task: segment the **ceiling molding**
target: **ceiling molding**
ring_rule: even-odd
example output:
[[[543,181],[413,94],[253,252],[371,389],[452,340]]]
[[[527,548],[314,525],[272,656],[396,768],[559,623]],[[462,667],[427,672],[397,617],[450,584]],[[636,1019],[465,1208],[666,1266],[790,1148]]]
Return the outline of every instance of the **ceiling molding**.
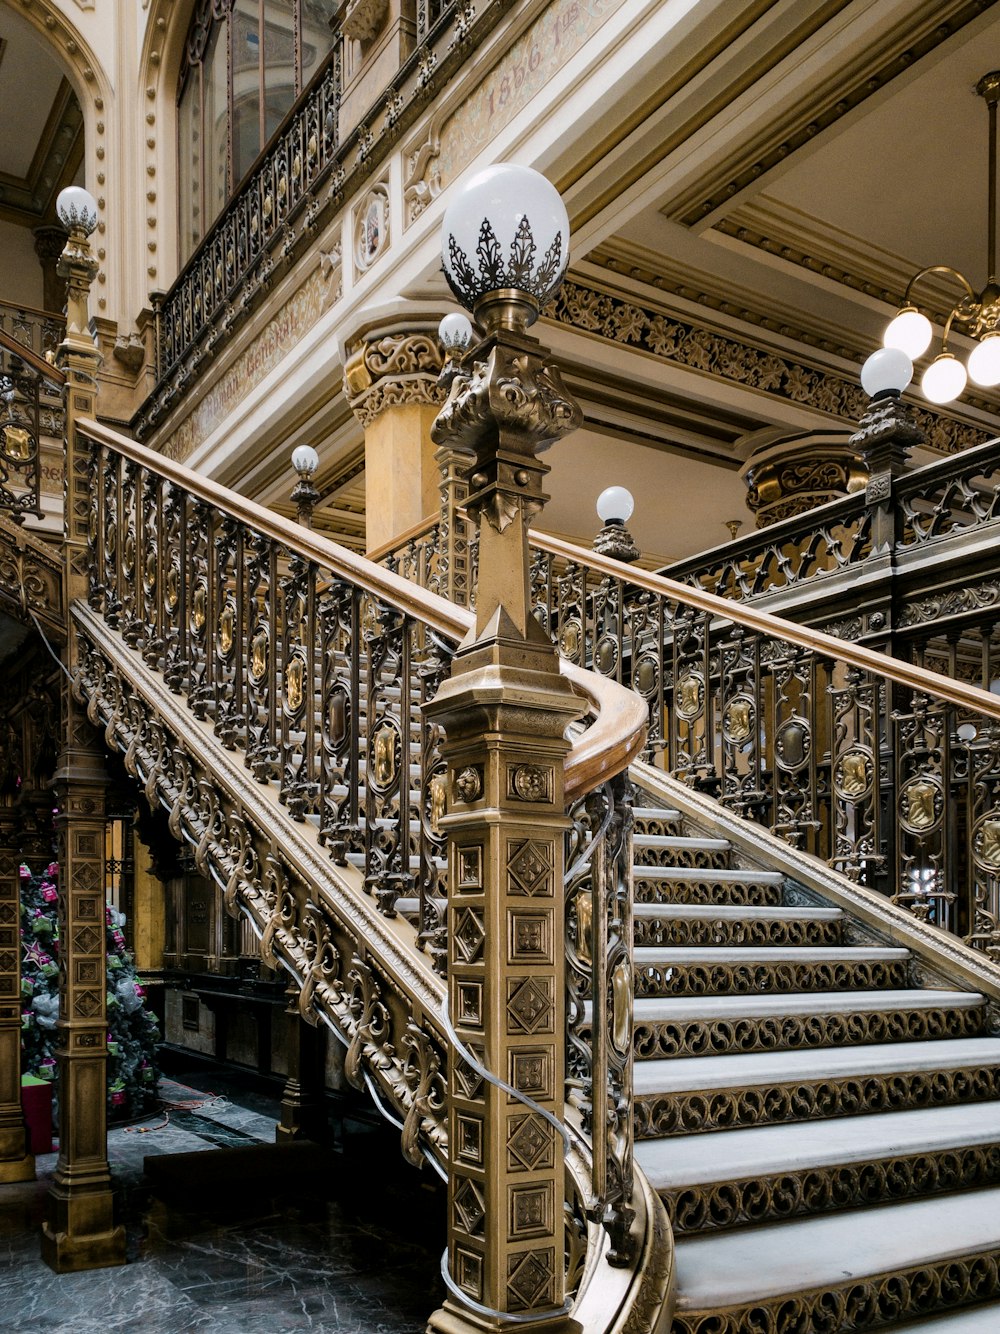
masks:
[[[83,156],[83,117],[79,102],[68,80],[62,77],[25,177],[19,177],[0,171],[0,217],[24,226],[34,227],[54,219],[54,201],[60,190],[73,179]]]
[[[859,54],[848,69],[839,69],[811,98],[798,102],[783,118],[770,121],[765,134],[737,148],[693,189],[678,195],[663,212],[668,217],[691,228],[714,224],[738,203],[742,193],[750,187],[759,187],[769,171],[785,163],[800,149],[812,143],[817,136],[882,89],[991,8],[1000,0],[926,0],[914,5],[909,24],[888,28],[884,54],[875,60],[870,48]]]

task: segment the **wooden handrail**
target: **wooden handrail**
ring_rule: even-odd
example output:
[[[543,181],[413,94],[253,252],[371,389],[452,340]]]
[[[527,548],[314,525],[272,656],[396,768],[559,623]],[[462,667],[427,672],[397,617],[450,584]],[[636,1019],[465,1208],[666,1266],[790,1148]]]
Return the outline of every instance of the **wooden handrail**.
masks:
[[[366,559],[379,563],[392,553],[402,549],[410,542],[422,537],[427,536],[439,521],[438,515],[432,515],[423,519],[391,540],[366,553]]]
[[[812,628],[797,624],[753,607],[656,574],[646,572],[549,535],[537,533],[532,535],[532,545],[549,554],[585,567],[601,575],[616,579],[772,638],[792,644],[827,658],[844,662],[903,686],[1000,720],[1000,698],[990,692]]]
[[[281,518],[275,512],[127,438],[92,419],[80,419],[78,429],[83,436],[109,448],[286,547],[308,561],[314,562],[457,643],[475,626],[475,614],[395,574],[315,532]],[[641,752],[647,728],[647,707],[634,691],[561,659],[560,670],[596,717],[592,724],[574,740],[564,768],[567,800],[574,800],[622,770]]]
[[[59,388],[65,383],[66,376],[63,371],[15,339],[4,331],[0,330],[0,344],[13,354],[17,356],[50,381]]]

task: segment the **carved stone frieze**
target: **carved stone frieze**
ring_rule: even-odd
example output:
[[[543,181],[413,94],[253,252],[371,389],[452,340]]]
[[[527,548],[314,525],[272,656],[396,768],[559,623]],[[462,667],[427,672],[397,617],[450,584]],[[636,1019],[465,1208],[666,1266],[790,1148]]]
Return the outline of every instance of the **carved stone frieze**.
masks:
[[[855,422],[861,418],[869,402],[858,384],[851,379],[810,367],[744,341],[623,298],[584,284],[579,279],[565,281],[556,299],[543,313],[557,322],[638,349],[677,364],[718,376],[725,380],[808,405],[837,418]],[[955,453],[989,438],[983,431],[925,408],[912,408],[912,418],[926,439],[926,446],[943,454]]]

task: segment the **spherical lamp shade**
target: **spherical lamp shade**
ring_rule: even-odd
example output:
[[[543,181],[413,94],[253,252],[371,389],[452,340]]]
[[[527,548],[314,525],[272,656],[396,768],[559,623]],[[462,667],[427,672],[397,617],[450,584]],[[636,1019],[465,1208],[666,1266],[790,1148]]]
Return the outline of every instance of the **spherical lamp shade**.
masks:
[[[530,168],[511,164],[497,164],[476,174],[461,188],[443,215],[442,258],[445,275],[460,304],[471,310],[492,293],[513,291],[527,298],[536,311],[557,291],[569,258],[569,219],[559,193],[544,176]]]
[[[604,490],[597,499],[596,507],[599,518],[605,523],[617,521],[625,524],[634,513],[634,499],[632,495],[626,488],[619,486],[613,486]]]
[[[877,350],[868,357],[861,370],[860,378],[863,389],[871,398],[888,393],[901,393],[909,384],[912,378],[913,368],[912,362],[908,355],[896,348],[884,347]]]
[[[318,468],[319,460],[317,450],[308,444],[300,444],[293,450],[291,458],[293,467],[302,477],[312,477]]]
[[[68,231],[77,229],[89,236],[97,227],[97,202],[90,193],[81,187],[71,186],[62,190],[57,197],[56,210],[60,220]]]
[[[968,373],[972,381],[979,386],[990,387],[1000,384],[1000,335],[994,333],[986,336],[971,352],[968,362]]]
[[[950,353],[940,353],[923,374],[921,388],[926,398],[933,403],[940,404],[951,402],[961,394],[967,384],[967,374],[964,366]]]
[[[898,349],[914,360],[922,355],[930,345],[933,333],[930,321],[914,307],[904,307],[886,328],[883,338],[884,347]]]
[[[472,345],[475,335],[471,321],[463,313],[455,312],[442,317],[438,327],[438,337],[447,355],[459,355]]]

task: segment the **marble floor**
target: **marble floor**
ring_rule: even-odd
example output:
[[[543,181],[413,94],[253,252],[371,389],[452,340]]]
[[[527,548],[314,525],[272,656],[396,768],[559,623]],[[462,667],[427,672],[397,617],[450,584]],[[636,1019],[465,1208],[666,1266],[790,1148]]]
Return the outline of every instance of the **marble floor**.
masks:
[[[444,1296],[438,1268],[445,1241],[443,1189],[431,1173],[412,1170],[399,1157],[398,1133],[350,1119],[340,1122],[328,1153],[307,1149],[275,1164],[274,1135],[276,1104],[236,1081],[219,1100],[221,1078],[187,1075],[161,1081],[160,1092],[170,1109],[137,1126],[110,1131],[109,1152],[128,1240],[128,1262],[124,1267],[56,1276],[39,1259],[38,1231],[56,1155],[39,1157],[37,1182],[0,1186],[0,1331],[7,1334],[105,1334],[138,1330],[145,1334],[283,1334],[287,1331],[346,1334],[422,1334],[427,1317]],[[215,1158],[191,1158],[222,1148]]]

